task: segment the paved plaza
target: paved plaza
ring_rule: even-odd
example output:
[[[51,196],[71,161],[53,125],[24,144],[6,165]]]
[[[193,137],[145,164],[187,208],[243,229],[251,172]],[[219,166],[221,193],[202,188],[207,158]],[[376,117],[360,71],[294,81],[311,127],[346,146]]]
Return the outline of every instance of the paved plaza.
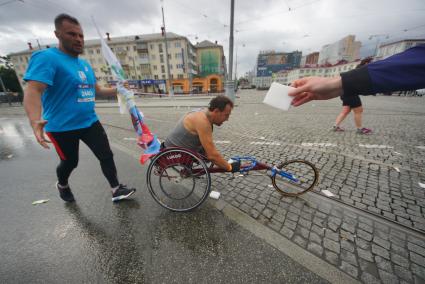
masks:
[[[242,211],[254,221],[262,224],[314,255],[319,257],[363,283],[425,283],[425,189],[420,186],[425,183],[425,98],[414,97],[382,96],[362,97],[364,108],[364,126],[373,129],[372,135],[356,134],[352,114],[344,122],[345,132],[332,132],[331,128],[341,108],[341,100],[315,102],[283,112],[262,104],[265,91],[243,90],[238,92],[237,105],[233,111],[229,121],[214,129],[214,139],[218,147],[227,158],[239,155],[251,155],[266,163],[275,164],[292,159],[305,159],[315,164],[321,173],[319,183],[315,190],[299,198],[285,198],[272,188],[270,179],[263,175],[234,176],[228,173],[212,175],[212,189],[222,193],[219,201],[211,201],[219,209],[229,205]],[[182,115],[190,109],[208,105],[209,97],[192,98],[138,98],[137,102],[144,114],[149,127],[163,140]],[[121,115],[111,103],[98,103],[97,111],[114,147],[122,147],[136,155],[140,153],[128,114]],[[22,108],[2,108],[2,112],[22,114]],[[335,196],[329,197],[320,192],[327,189]]]
[[[287,112],[276,110],[261,103],[265,93],[251,90],[238,92],[237,104],[228,122],[214,129],[214,140],[226,157],[237,155],[251,155],[262,161],[273,164],[296,158],[306,159],[314,163],[320,171],[320,180],[315,192],[300,198],[287,198],[274,191],[267,176],[249,176],[232,178],[231,174],[212,175],[212,189],[221,192],[223,200],[302,247],[365,283],[400,283],[422,283],[425,279],[425,189],[419,185],[425,182],[425,99],[416,97],[380,96],[362,97],[364,108],[364,126],[374,129],[372,135],[356,134],[352,114],[344,122],[345,132],[332,132],[331,128],[341,108],[340,100],[314,102]],[[206,106],[210,98],[198,98],[196,102],[186,103],[187,107],[178,98],[174,108],[172,103],[153,99],[145,100],[148,107],[156,101],[159,108],[143,107],[143,98],[138,102],[146,117],[147,124],[163,139],[172,129],[179,117],[194,106]],[[117,114],[115,109],[98,108],[102,120],[107,124],[115,142],[137,151],[128,117]],[[325,188],[335,195],[328,198],[319,192]]]

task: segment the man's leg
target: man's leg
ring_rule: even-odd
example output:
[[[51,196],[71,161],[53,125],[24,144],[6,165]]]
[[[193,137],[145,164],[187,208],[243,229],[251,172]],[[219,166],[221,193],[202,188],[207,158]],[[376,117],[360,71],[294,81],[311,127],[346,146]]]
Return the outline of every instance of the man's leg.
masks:
[[[128,197],[135,192],[135,188],[127,188],[127,186],[120,184],[118,180],[116,166],[113,158],[113,154],[105,131],[103,127],[99,121],[96,121],[93,125],[86,129],[83,134],[81,139],[92,151],[98,159],[100,163],[102,171],[104,175],[110,184],[113,196],[111,201],[117,201]]]
[[[73,170],[77,167],[78,163],[79,140],[80,130],[75,131],[57,132],[52,132],[46,133],[52,142],[55,148],[60,159],[60,162],[57,167],[56,170],[58,180],[57,185],[57,189],[59,190],[61,198],[66,201],[70,202],[74,201],[74,198],[70,188],[68,182],[69,177]]]
[[[363,107],[361,106],[357,107],[352,109],[354,114],[354,119],[355,125],[357,129],[361,129],[362,127],[362,119]]]
[[[354,108],[353,107],[355,125],[356,125],[358,134],[369,134],[373,131],[372,130],[368,128],[362,127],[362,121],[363,107],[361,106],[358,107]]]
[[[348,106],[346,106],[344,105],[340,113],[337,117],[335,122],[335,126],[334,128],[337,132],[339,128],[340,129],[340,125],[344,120],[350,112],[351,108]]]
[[[111,188],[115,188],[119,186],[119,180],[118,182],[117,172],[114,160],[112,151],[109,144],[109,141],[102,125],[97,121],[91,126],[85,130],[81,138],[81,139],[91,150],[95,155],[99,161],[101,166],[102,171],[104,175],[110,184]]]

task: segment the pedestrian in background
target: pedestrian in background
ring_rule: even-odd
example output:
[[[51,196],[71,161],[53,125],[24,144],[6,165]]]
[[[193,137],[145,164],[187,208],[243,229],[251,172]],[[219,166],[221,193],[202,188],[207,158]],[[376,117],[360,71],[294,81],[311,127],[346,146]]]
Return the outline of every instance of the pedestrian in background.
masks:
[[[368,128],[362,127],[362,122],[363,108],[361,100],[359,96],[360,95],[346,96],[341,95],[340,97],[342,101],[342,105],[343,107],[340,113],[337,117],[333,129],[334,131],[338,132],[345,131],[340,125],[345,119],[352,110],[353,113],[355,126],[356,126],[358,134],[368,134],[372,132],[372,130]],[[369,57],[362,60],[359,65],[355,66],[358,68],[367,64],[372,60],[372,57]]]

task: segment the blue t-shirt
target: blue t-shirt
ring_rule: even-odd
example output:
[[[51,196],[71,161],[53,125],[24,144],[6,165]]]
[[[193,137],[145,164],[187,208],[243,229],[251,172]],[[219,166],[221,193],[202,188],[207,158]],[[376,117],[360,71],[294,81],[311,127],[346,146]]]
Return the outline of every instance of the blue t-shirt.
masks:
[[[56,48],[51,48],[40,51],[34,52],[29,63],[24,79],[26,81],[37,81],[48,85],[42,96],[43,118],[48,121],[45,127],[45,132],[59,132],[85,128],[90,126],[98,120],[95,110],[95,88],[96,80],[94,72],[88,62],[82,59],[68,55]]]

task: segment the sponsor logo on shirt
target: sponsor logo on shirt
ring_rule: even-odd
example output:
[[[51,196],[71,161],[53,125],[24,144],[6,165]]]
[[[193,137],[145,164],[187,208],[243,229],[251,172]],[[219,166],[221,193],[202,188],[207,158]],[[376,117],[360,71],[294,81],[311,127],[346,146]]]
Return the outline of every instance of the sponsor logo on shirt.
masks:
[[[86,82],[87,81],[87,77],[85,73],[82,71],[78,71],[78,74],[80,78],[83,82]]]

